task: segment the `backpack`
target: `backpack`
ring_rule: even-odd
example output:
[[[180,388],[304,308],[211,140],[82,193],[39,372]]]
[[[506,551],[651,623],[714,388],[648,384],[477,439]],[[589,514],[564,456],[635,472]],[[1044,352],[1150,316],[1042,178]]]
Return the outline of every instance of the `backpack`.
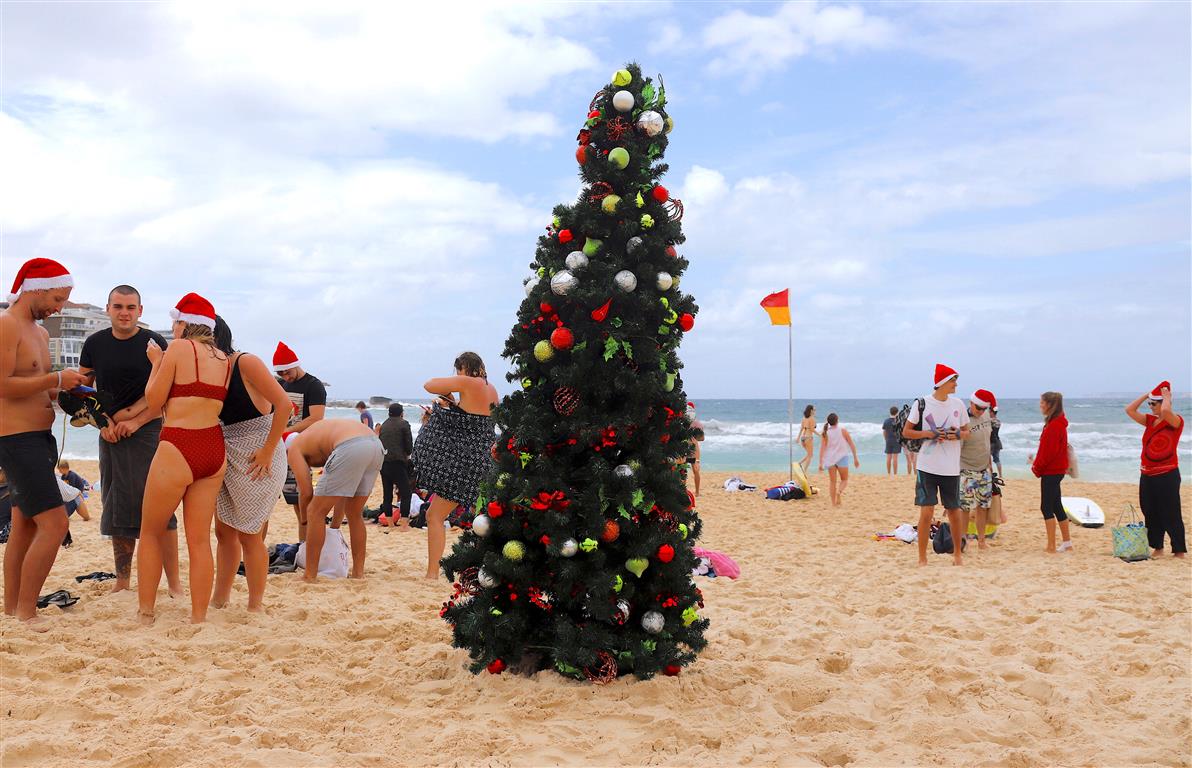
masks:
[[[922,445],[923,439],[909,439],[902,436],[903,430],[907,423],[911,406],[905,403],[894,418],[894,432],[901,444],[906,446],[913,451],[918,451]],[[922,428],[922,421],[925,408],[925,400],[918,397],[915,401],[919,411],[919,421],[910,425],[917,430]]]
[[[954,545],[949,523],[943,522],[934,533],[933,531],[932,540],[933,551],[938,554],[947,554],[952,553]],[[961,551],[964,552],[967,546],[966,538],[961,537]]]

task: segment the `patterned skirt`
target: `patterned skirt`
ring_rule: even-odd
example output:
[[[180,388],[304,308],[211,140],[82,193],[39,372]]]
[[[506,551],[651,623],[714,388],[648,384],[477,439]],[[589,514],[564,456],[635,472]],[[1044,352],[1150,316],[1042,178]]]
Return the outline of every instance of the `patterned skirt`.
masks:
[[[427,422],[421,428],[414,445],[413,459],[418,487],[469,508],[473,506],[477,498],[479,484],[493,468],[491,452],[495,440],[492,417],[468,413],[459,409],[435,406]]]
[[[259,532],[267,520],[281,492],[287,473],[286,455],[280,441],[274,453],[268,475],[258,479],[251,478],[248,473],[254,453],[264,446],[274,417],[270,414],[223,427],[226,451],[227,467],[222,487],[218,496],[216,513],[219,520],[239,531],[251,534]]]

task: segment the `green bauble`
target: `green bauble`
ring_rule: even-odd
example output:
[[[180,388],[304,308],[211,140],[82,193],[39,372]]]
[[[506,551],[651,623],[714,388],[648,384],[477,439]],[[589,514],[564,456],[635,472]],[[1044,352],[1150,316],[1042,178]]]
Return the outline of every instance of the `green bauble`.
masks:
[[[623,169],[628,165],[630,157],[628,151],[622,147],[616,147],[609,153],[608,157],[609,163],[618,169]]]
[[[667,393],[673,391],[676,381],[676,377],[674,373],[669,373],[669,371],[666,375],[666,380],[664,388]]]
[[[665,133],[668,134],[674,129],[674,121],[672,117],[668,116],[665,120]]]
[[[618,195],[608,195],[603,198],[601,205],[603,211],[608,214],[614,214],[621,199]]]
[[[528,389],[532,387],[533,381],[529,378],[524,378],[521,382],[521,384],[524,389]]]
[[[643,214],[641,218],[641,225],[645,228],[652,228],[655,222],[651,214]]]
[[[502,549],[502,554],[508,559],[514,561],[519,561],[523,559],[526,549],[524,543],[514,540],[506,542]]]
[[[552,346],[548,340],[541,340],[535,344],[534,351],[535,358],[540,362],[548,362],[554,355],[554,351]]]
[[[586,239],[582,250],[584,254],[590,257],[594,257],[598,252],[602,245],[602,241],[590,237]]]
[[[628,85],[632,80],[632,75],[627,69],[619,69],[614,74],[612,78],[612,84],[618,87],[622,87]]]

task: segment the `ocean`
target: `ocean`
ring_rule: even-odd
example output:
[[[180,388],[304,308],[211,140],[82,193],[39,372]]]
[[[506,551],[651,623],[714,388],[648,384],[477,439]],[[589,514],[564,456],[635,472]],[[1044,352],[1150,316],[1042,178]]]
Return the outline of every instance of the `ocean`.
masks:
[[[696,401],[698,417],[704,424],[706,439],[702,446],[702,465],[705,470],[741,472],[786,471],[788,451],[787,400],[774,399],[713,399]],[[1064,405],[1070,423],[1069,439],[1077,454],[1082,480],[1113,482],[1137,481],[1142,429],[1125,415],[1123,399],[1068,399]],[[881,427],[891,405],[902,406],[902,401],[883,399],[796,400],[795,436],[804,405],[814,402],[820,427],[829,413],[836,412],[858,446],[862,474],[885,473],[884,442]],[[1002,465],[1008,478],[1031,477],[1027,456],[1036,450],[1042,425],[1037,398],[999,400],[1000,434],[1003,442]],[[97,460],[97,431],[90,428],[66,427],[64,457]],[[1192,431],[1185,430],[1178,449],[1184,466],[1192,465]],[[354,408],[328,408],[328,418],[355,418]],[[1185,399],[1177,408],[1186,421],[1192,417],[1192,410]],[[378,422],[385,417],[385,409],[375,408],[370,411]],[[63,435],[60,423],[54,430],[62,448]],[[796,461],[803,455],[801,446],[795,445]],[[410,420],[416,434],[417,418]],[[905,459],[899,467],[905,472]]]

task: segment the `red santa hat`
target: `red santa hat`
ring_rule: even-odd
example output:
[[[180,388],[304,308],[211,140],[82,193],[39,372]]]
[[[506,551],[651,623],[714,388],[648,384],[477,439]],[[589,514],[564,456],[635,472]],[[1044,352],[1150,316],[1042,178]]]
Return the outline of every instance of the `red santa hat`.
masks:
[[[214,307],[208,300],[194,292],[184,295],[174,309],[170,310],[170,315],[173,320],[191,324],[202,325],[214,330],[216,324]]]
[[[7,297],[9,302],[15,302],[24,291],[46,290],[60,288],[71,288],[74,284],[70,273],[59,263],[53,260],[45,258],[34,258],[24,263],[17,273],[11,291]]]
[[[970,402],[975,405],[982,408],[990,408],[996,406],[996,399],[991,391],[983,389],[978,389],[970,396]]]
[[[279,341],[273,357],[273,369],[278,372],[295,368],[299,366],[299,360],[295,352],[288,347],[284,342]]]
[[[1159,383],[1151,392],[1149,400],[1159,401],[1163,399],[1162,389],[1166,389],[1170,390],[1171,386],[1170,382],[1165,380]]]
[[[942,364],[936,364],[934,376],[934,387],[938,388],[951,379],[958,377],[958,373],[949,366]]]

